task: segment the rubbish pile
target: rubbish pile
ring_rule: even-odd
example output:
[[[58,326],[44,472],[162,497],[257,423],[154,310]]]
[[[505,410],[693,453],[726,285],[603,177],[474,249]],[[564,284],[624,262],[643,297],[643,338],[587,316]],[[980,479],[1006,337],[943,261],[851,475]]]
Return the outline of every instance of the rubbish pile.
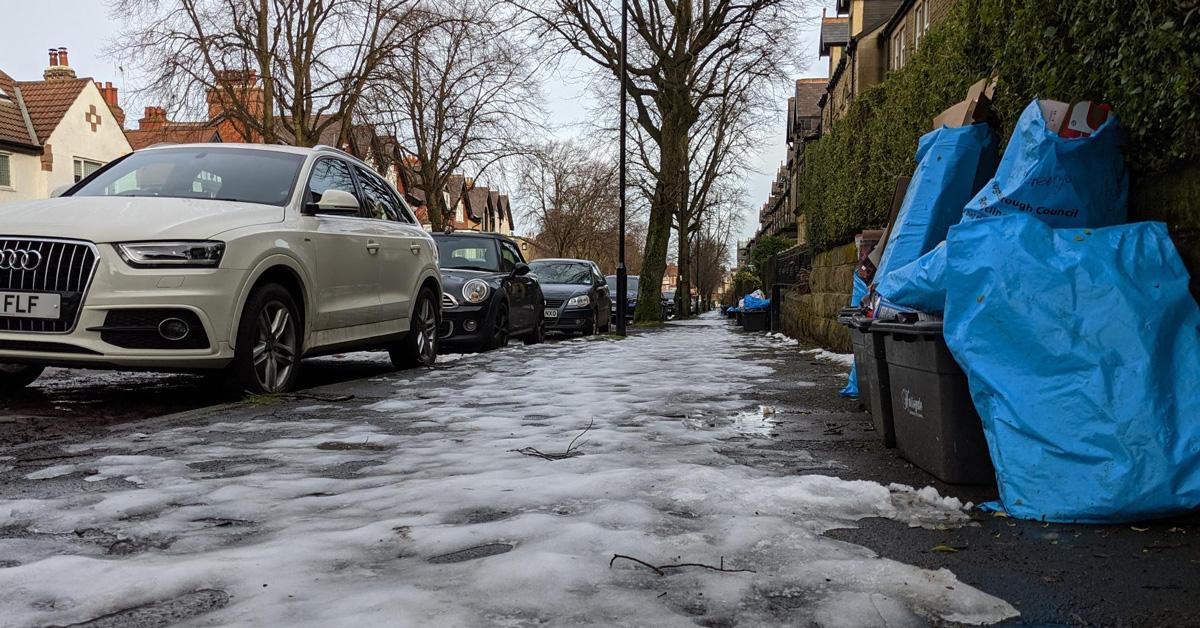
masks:
[[[769,314],[770,300],[761,290],[757,289],[738,300],[739,304],[735,307],[728,308],[727,315],[731,316],[746,331],[754,332],[767,330],[769,323]]]
[[[1001,158],[996,159],[998,142],[989,122],[993,80],[973,85],[967,99],[936,118],[936,129],[920,139],[913,178],[900,184],[889,225],[876,249],[861,258],[852,307],[839,317],[854,336],[857,382],[884,443],[944,481],[955,483],[997,483],[1001,502],[988,506],[1022,518],[1063,522],[1118,522],[1165,516],[1200,507],[1200,310],[1188,290],[1189,277],[1163,223],[1126,224],[1129,178],[1122,151],[1125,136],[1112,110],[1102,103],[1035,100],[1025,109]]]

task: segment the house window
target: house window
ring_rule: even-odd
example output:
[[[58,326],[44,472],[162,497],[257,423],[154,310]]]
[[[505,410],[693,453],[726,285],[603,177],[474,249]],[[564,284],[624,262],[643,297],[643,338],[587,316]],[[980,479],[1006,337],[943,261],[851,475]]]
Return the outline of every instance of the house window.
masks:
[[[10,160],[10,154],[0,154],[0,188],[6,188],[10,189],[13,187]]]
[[[102,167],[102,163],[75,157],[74,162],[74,182],[77,183],[83,180]]]
[[[896,32],[894,58],[894,68],[899,69],[903,67],[907,59],[907,34],[905,26],[901,26]]]
[[[921,40],[927,27],[927,23],[923,19],[923,14],[927,14],[927,2],[923,1],[917,4],[915,10],[914,39],[914,50],[919,48]]]

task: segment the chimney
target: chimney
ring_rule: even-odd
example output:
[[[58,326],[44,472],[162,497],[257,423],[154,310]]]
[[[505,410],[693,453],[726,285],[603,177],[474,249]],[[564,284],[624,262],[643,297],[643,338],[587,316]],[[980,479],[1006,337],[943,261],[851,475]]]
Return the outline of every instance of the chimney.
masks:
[[[144,108],[144,117],[138,120],[139,130],[162,130],[165,126],[167,122],[165,109],[159,107],[149,106]]]
[[[72,80],[76,78],[74,70],[69,67],[68,55],[68,51],[66,47],[60,47],[56,50],[50,48],[50,66],[44,71],[43,75],[44,81]]]
[[[114,87],[110,81],[103,84],[97,81],[96,85],[106,103],[116,119],[119,127],[124,128],[126,116],[123,110],[119,105],[118,94],[118,88]]]

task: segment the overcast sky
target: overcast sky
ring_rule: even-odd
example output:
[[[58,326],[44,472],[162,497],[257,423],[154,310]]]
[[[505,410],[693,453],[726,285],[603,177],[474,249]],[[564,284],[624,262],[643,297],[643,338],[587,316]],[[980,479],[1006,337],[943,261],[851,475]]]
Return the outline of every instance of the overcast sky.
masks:
[[[88,76],[101,81],[111,81],[122,89],[122,105],[125,109],[131,126],[135,126],[146,103],[124,96],[137,86],[137,76],[125,76],[115,61],[102,56],[104,48],[118,33],[120,24],[109,16],[106,1],[98,0],[0,0],[0,12],[6,24],[4,36],[0,38],[0,68],[17,80],[38,80],[48,62],[47,48],[68,46],[70,62],[80,76]],[[746,182],[747,204],[740,237],[744,239],[753,234],[757,227],[757,210],[766,201],[775,170],[787,154],[784,139],[786,100],[781,100],[769,138],[760,149],[755,165],[756,172],[749,174]],[[592,109],[580,102],[589,98],[580,70],[568,68],[556,75],[545,87],[551,121],[563,136],[575,136]],[[817,58],[817,40],[816,25],[812,23],[803,34],[803,48],[812,53],[809,70],[797,77],[827,76],[827,61]],[[820,0],[831,8],[834,0]]]

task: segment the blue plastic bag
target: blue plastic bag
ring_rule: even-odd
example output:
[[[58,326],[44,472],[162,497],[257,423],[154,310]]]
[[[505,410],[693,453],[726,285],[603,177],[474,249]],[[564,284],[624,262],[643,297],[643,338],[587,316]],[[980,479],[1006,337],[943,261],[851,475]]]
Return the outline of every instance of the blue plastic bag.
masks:
[[[995,175],[965,207],[964,214],[971,219],[1019,213],[1033,215],[1055,228],[1087,227],[1094,228],[1126,223],[1129,180],[1122,151],[1126,138],[1115,116],[1110,116],[1092,136],[1072,139],[1064,138],[1047,128],[1039,101],[1035,99],[1026,108],[1019,119]]]
[[[1090,137],[1065,139],[1047,129],[1038,100],[1034,100],[1025,110],[1018,122],[995,175],[963,210],[962,221],[1000,215],[1021,214],[1033,216],[1055,228],[1078,227],[1102,227],[1125,223],[1127,217],[1128,177],[1122,151],[1125,135],[1113,115]],[[946,298],[940,274],[945,270],[945,251],[935,248],[914,261],[894,269],[880,280],[877,290],[883,299],[897,307],[930,312],[942,312]]]
[[[945,303],[944,278],[946,259],[946,250],[944,240],[931,251],[912,262],[889,273],[877,286],[877,292],[881,295],[888,306],[894,309],[938,313],[944,310]]]
[[[744,311],[761,310],[768,309],[771,300],[757,297],[752,294],[747,294],[744,298],[742,309]]]
[[[977,124],[955,128],[943,127],[921,136],[916,154],[917,166],[890,234],[876,274],[880,282],[890,270],[906,265],[927,252],[944,239],[948,228],[961,220],[964,206],[996,171],[998,160],[998,140],[988,125]]]
[[[1189,277],[1163,223],[1140,223],[1102,229],[1055,229],[1027,215],[964,222],[950,230],[946,250],[946,306],[944,332],[949,349],[968,376],[973,400],[981,418],[995,468],[1003,510],[1019,518],[1063,522],[1110,523],[1161,517],[1200,507],[1200,310],[1188,291]]]
[[[853,281],[852,296],[850,306],[857,307],[868,293],[868,287],[863,279],[861,279],[856,272],[853,277]],[[858,398],[859,394],[856,369],[858,365],[854,364],[849,375],[847,385],[838,393],[844,397]]]

